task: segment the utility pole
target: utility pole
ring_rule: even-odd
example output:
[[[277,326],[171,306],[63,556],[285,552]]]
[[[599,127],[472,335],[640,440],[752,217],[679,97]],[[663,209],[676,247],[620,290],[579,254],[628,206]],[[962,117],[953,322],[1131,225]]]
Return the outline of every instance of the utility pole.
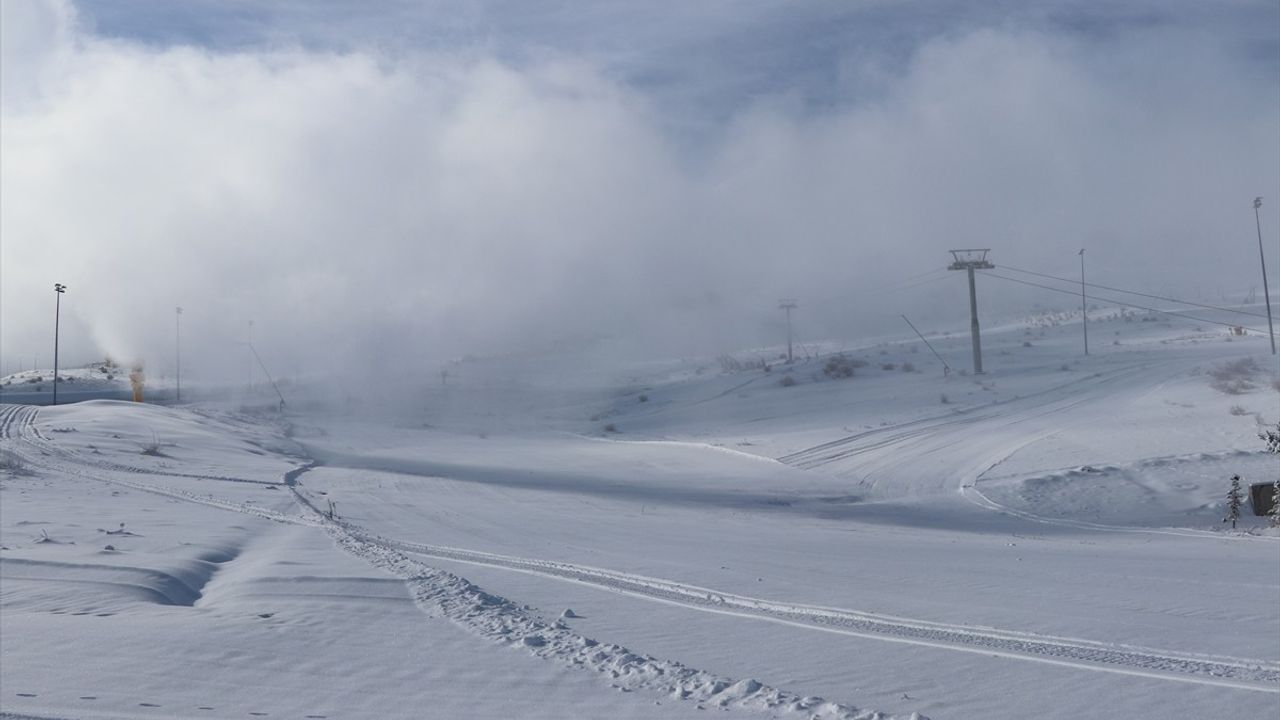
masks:
[[[253,378],[253,358],[252,354],[253,350],[253,332],[254,320],[248,320],[248,345],[251,351],[251,355],[248,359],[248,391],[252,395],[254,381]]]
[[[1262,197],[1256,197],[1253,204],[1255,212],[1255,221],[1257,229],[1260,257],[1264,284],[1264,298],[1266,303],[1271,349],[1271,354],[1276,355],[1276,350],[1274,328],[1272,317],[1271,305],[1269,297],[1269,288],[1267,279],[1266,266],[1260,227],[1259,210],[1262,204]]]
[[[59,342],[60,318],[60,301],[61,295],[66,291],[66,286],[60,283],[55,283],[54,287],[56,295],[55,320],[55,349],[53,379],[53,405],[57,405],[58,376]]]
[[[175,312],[175,354],[176,376],[176,384],[175,403],[180,402],[181,384],[181,356],[180,333],[180,319],[183,312],[182,307],[178,306]]]
[[[1088,356],[1087,315],[1086,285],[1085,280],[1084,255],[1085,249],[1082,248],[1079,252],[1081,267],[1081,288],[1082,310],[1084,341],[1084,354]]]
[[[966,270],[968,275],[971,318],[971,331],[974,373],[983,375],[980,339],[980,329],[977,311],[975,276],[975,270],[982,269],[995,269],[994,265],[985,259],[991,249],[958,249],[950,251],[955,261],[947,268],[951,270]]]
[[[798,307],[796,299],[783,299],[779,301],[779,308],[785,310],[787,321],[787,364],[793,363],[792,338],[791,311]]]

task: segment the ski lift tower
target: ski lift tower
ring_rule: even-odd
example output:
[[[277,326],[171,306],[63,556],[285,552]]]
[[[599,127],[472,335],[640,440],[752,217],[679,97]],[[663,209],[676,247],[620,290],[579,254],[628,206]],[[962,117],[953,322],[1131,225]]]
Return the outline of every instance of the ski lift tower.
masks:
[[[986,259],[990,249],[956,249],[950,251],[953,256],[954,261],[947,269],[952,270],[967,270],[969,285],[969,293],[971,316],[971,331],[974,373],[983,375],[980,336],[980,329],[977,310],[975,279],[975,270],[984,269],[992,269],[996,267]]]

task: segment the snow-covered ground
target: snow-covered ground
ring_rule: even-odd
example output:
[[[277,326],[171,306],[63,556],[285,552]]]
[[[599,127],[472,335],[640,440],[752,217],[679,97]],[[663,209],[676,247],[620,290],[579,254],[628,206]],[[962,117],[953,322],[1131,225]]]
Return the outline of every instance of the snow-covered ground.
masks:
[[[71,368],[63,367],[59,369],[60,390],[74,391],[78,390],[89,391],[101,390],[122,391],[130,389],[129,368],[103,363],[94,363],[83,367]],[[13,373],[0,378],[0,392],[8,393],[25,392],[52,392],[53,369],[41,370],[32,369]]]
[[[113,399],[128,400],[132,398],[131,368],[111,362],[97,362],[78,367],[59,367],[58,397],[61,403],[100,399]],[[52,404],[54,371],[50,368],[19,371],[0,377],[0,402],[43,405]],[[150,401],[171,399],[175,383],[174,378],[147,374],[144,368],[143,377],[144,399]]]
[[[1115,313],[1091,319],[1092,356],[1079,355],[1079,327],[1068,314],[1010,321],[984,334],[987,375],[949,374],[919,341],[816,345],[792,367],[778,363],[776,347],[719,359],[590,365],[563,358],[469,360],[389,417],[348,398],[337,411],[298,401],[285,417],[205,404],[174,409],[103,400],[56,407],[0,405],[0,712],[37,717],[791,717],[1070,718],[1263,718],[1280,713],[1280,536],[1246,510],[1235,532],[1222,524],[1228,477],[1275,481],[1280,461],[1264,453],[1257,432],[1280,419],[1279,369],[1264,340]],[[967,366],[968,335],[929,338],[955,368]],[[823,367],[842,350],[854,376],[832,379]]]

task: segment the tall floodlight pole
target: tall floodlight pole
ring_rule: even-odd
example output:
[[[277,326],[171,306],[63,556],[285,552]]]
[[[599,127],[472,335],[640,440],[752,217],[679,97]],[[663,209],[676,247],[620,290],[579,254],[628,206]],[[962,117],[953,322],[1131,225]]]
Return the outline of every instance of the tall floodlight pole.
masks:
[[[178,306],[175,310],[175,362],[176,382],[175,403],[180,402],[181,384],[181,356],[180,333],[180,319],[183,312],[182,307]]]
[[[1258,237],[1260,257],[1262,268],[1264,291],[1264,298],[1266,303],[1271,349],[1271,354],[1276,355],[1276,347],[1267,276],[1265,258],[1260,227],[1259,210],[1262,204],[1262,197],[1256,197],[1253,204]]]
[[[1084,348],[1084,355],[1089,356],[1088,344],[1087,325],[1087,307],[1084,259],[1085,249],[1082,248],[1079,252],[1081,268],[1081,289],[1082,309]]]
[[[795,299],[783,299],[779,301],[779,308],[785,310],[787,322],[787,360],[788,364],[793,363],[791,311],[798,307],[797,303]]]
[[[971,319],[971,334],[974,370],[974,374],[983,374],[980,339],[980,329],[977,311],[975,276],[975,270],[984,269],[994,269],[994,265],[985,259],[990,249],[959,249],[950,251],[953,255],[954,261],[947,269],[952,270],[966,270],[968,275]]]
[[[248,367],[249,371],[248,378],[248,390],[251,394],[253,390],[253,358],[251,354],[248,360]],[[249,319],[248,324],[248,345],[252,354],[253,348],[253,331],[254,321]]]
[[[60,301],[61,295],[66,291],[66,286],[60,283],[55,283],[54,289],[56,294],[55,317],[55,349],[53,379],[53,405],[57,405],[59,352],[60,309]]]

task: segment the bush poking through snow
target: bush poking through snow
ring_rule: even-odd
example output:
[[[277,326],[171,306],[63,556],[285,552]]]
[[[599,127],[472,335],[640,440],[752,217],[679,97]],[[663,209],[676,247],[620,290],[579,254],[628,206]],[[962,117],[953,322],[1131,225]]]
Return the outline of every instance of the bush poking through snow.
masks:
[[[1233,405],[1229,410],[1229,414],[1233,416],[1244,416],[1250,414],[1245,408],[1239,405]]]
[[[838,379],[852,377],[856,369],[866,365],[866,361],[851,357],[843,353],[838,353],[829,357],[826,361],[823,368],[823,373],[829,377]]]
[[[1215,389],[1226,394],[1237,395],[1255,389],[1253,381],[1254,377],[1260,370],[1253,358],[1249,357],[1225,363],[1210,369],[1208,373],[1212,379],[1210,385]]]
[[[754,358],[743,361],[736,358],[728,354],[722,354],[717,359],[721,365],[722,373],[734,373],[746,370],[765,370],[769,367],[767,361],[763,358]]]
[[[610,433],[617,433],[618,430],[615,424],[609,423],[604,426],[604,431]]]
[[[944,393],[940,395],[940,404],[949,404],[950,401],[947,395]]]
[[[27,473],[27,466],[25,461],[22,457],[12,450],[8,449],[4,449],[0,451],[0,470],[6,471],[14,475],[20,475]]]
[[[783,387],[791,387],[796,384],[796,380],[790,375],[784,375],[778,383]]]

